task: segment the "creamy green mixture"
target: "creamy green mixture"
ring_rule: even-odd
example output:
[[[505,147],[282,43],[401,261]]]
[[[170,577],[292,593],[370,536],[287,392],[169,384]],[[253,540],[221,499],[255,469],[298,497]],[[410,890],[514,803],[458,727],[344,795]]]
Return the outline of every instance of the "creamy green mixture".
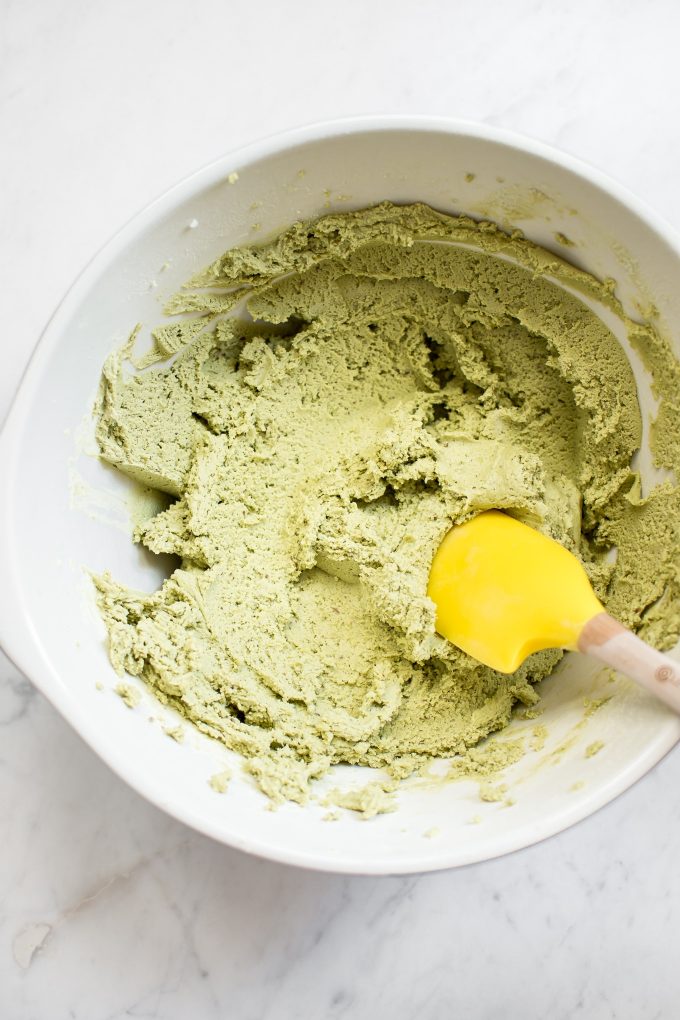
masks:
[[[138,525],[134,538],[156,553],[175,553],[178,568],[156,593],[133,592],[106,575],[96,579],[114,667],[141,678],[198,727],[244,755],[247,768],[271,799],[307,800],[310,782],[336,762],[380,766],[398,778],[436,757],[458,755],[507,723],[515,704],[534,705],[537,684],[561,658],[559,650],[535,654],[511,677],[485,668],[437,635],[426,587],[433,553],[451,525],[490,507],[505,509],[551,535],[579,555],[608,610],[661,646],[672,644],[680,629],[678,570],[679,490],[667,482],[644,499],[631,460],[641,441],[641,418],[632,370],[619,342],[594,313],[547,276],[617,309],[612,289],[516,234],[509,236],[493,225],[436,213],[426,206],[383,206],[295,225],[267,246],[231,250],[192,280],[165,310],[184,316],[156,330],[150,363],[177,354],[172,363],[123,378],[121,353],[105,366],[99,406],[98,442],[105,461],[172,498],[168,508]],[[679,466],[678,365],[655,330],[622,317],[632,344],[654,371],[661,408],[654,442],[661,465]]]

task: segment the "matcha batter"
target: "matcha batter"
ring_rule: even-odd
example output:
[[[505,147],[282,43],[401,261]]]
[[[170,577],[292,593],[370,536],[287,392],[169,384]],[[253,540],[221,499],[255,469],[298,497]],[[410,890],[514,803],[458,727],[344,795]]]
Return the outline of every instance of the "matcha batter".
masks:
[[[173,363],[123,380],[120,354],[104,367],[97,438],[104,459],[173,499],[168,508],[137,526],[135,538],[154,552],[176,554],[178,568],[156,593],[132,591],[104,575],[96,580],[115,669],[137,675],[204,731],[245,755],[247,768],[272,800],[307,800],[310,781],[338,762],[382,766],[397,778],[435,757],[462,753],[508,722],[514,704],[537,702],[536,683],[551,672],[561,652],[536,653],[511,677],[483,667],[437,635],[426,583],[434,551],[451,525],[487,508],[502,508],[551,535],[579,555],[609,611],[663,647],[678,636],[678,489],[666,482],[644,500],[630,461],[641,442],[641,420],[633,374],[620,344],[593,311],[546,276],[616,307],[610,288],[523,239],[488,224],[438,214],[425,206],[383,206],[294,226],[270,245],[229,251],[171,300],[168,312],[192,314],[157,330],[151,362],[179,352]],[[652,328],[625,320],[631,341],[657,373],[663,428],[656,448],[665,466],[678,467],[678,407],[665,397],[680,385],[677,362]],[[248,320],[225,315],[245,298]]]

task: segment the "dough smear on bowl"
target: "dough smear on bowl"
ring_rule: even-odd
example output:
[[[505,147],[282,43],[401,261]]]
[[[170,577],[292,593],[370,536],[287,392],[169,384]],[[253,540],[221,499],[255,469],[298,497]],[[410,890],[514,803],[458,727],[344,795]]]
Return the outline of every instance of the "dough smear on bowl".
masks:
[[[673,482],[661,483],[643,498],[631,460],[640,446],[642,425],[633,372],[620,343],[592,310],[565,286],[618,312],[634,348],[653,370],[660,410],[651,440],[659,465],[676,469],[680,460],[680,372],[666,342],[651,326],[624,318],[610,287],[515,234],[508,235],[492,224],[438,213],[427,207],[386,205],[294,226],[266,246],[229,250],[170,301],[167,312],[182,316],[158,328],[147,364],[177,356],[126,379],[120,351],[105,364],[99,404],[98,441],[103,459],[173,499],[166,509],[138,526],[134,538],[154,552],[176,554],[178,569],[151,595],[128,589],[106,574],[95,579],[115,669],[141,677],[199,728],[244,755],[247,768],[272,800],[307,800],[310,783],[336,762],[380,766],[401,777],[430,759],[462,753],[508,723],[514,705],[537,702],[536,684],[557,665],[560,651],[536,653],[511,677],[482,666],[436,635],[426,585],[434,550],[452,524],[490,507],[502,508],[551,535],[579,555],[608,610],[662,648],[674,643],[680,630],[678,567],[680,500]]]

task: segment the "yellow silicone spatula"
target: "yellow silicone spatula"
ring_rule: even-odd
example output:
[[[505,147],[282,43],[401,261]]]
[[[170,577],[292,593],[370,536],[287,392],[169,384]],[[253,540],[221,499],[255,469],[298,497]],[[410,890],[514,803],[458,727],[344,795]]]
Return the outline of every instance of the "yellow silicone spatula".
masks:
[[[590,654],[634,679],[680,714],[680,665],[647,644],[606,613],[578,560],[564,546],[504,513],[492,509],[448,531],[433,560],[427,593],[437,607],[436,629],[443,636],[487,666],[504,673],[513,673],[530,653],[549,648],[562,648]]]

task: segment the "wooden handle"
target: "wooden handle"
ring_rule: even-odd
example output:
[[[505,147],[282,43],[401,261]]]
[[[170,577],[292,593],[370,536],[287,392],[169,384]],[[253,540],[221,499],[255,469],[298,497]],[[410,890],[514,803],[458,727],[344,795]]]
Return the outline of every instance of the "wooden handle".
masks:
[[[680,715],[680,665],[666,655],[651,647],[609,615],[603,611],[588,621],[581,632],[578,642],[578,651],[591,655],[629,676],[664,702]]]

